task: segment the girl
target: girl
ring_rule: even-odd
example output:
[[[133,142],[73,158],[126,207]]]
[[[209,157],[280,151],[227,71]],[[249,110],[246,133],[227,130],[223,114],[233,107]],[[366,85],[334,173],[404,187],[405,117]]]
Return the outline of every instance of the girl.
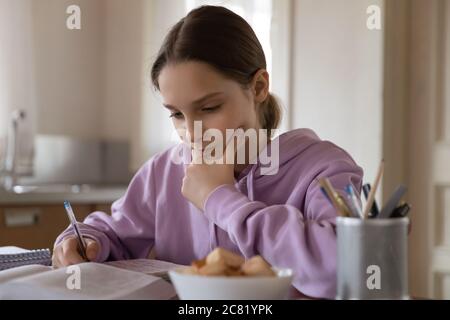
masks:
[[[326,176],[340,193],[350,183],[360,192],[363,171],[344,150],[329,142],[320,140],[310,129],[298,129],[283,134],[274,139],[270,138],[280,119],[280,108],[276,100],[269,92],[269,81],[264,53],[255,33],[244,19],[223,7],[205,6],[193,10],[170,30],[154,63],[151,74],[154,86],[159,90],[175,127],[185,142],[154,156],[140,169],[132,180],[125,195],[112,205],[112,217],[100,211],[90,214],[79,227],[87,241],[87,257],[92,261],[146,258],[152,249],[158,259],[186,265],[205,256],[216,247],[222,247],[240,254],[247,258],[260,254],[273,266],[292,268],[295,272],[294,287],[307,296],[334,298],[336,289],[336,243],[335,224],[336,212],[321,192],[317,179]],[[263,174],[260,153],[255,161],[248,155],[241,164],[196,162],[182,163],[174,161],[177,155],[190,155],[192,150],[202,151],[205,145],[195,140],[195,122],[201,122],[202,130],[215,129],[225,135],[227,129],[259,130],[266,129],[268,133],[264,147],[279,146],[278,155],[272,148],[271,155],[278,157],[277,169],[268,174]],[[72,230],[68,229],[57,238],[54,250],[53,265],[64,266],[82,262]],[[245,140],[245,150],[249,151],[249,141]],[[230,144],[224,140],[226,152]],[[233,156],[239,150],[233,147]]]

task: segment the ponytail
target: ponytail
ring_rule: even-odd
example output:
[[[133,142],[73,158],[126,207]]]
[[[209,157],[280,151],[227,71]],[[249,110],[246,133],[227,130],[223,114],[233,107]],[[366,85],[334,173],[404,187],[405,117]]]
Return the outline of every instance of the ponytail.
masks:
[[[260,109],[260,124],[263,129],[267,129],[269,139],[273,134],[273,130],[278,128],[280,123],[282,114],[280,105],[278,101],[275,96],[269,93],[268,98],[261,104]]]

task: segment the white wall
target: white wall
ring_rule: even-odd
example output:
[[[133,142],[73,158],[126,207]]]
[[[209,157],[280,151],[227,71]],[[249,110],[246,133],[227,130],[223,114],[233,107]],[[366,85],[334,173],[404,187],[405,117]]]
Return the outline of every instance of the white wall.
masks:
[[[35,4],[36,35],[38,39],[36,64],[39,68],[38,80],[39,86],[38,106],[39,114],[37,121],[39,134],[61,134],[79,138],[92,139],[102,139],[110,141],[131,141],[131,152],[132,170],[137,170],[150,155],[166,147],[170,141],[171,127],[163,122],[169,120],[156,95],[151,88],[149,71],[154,57],[169,27],[184,14],[184,0],[173,0],[168,3],[160,0],[135,0],[127,2],[120,0],[90,0],[76,1],[81,9],[82,30],[72,31],[65,28],[65,8],[74,1],[45,0]]]
[[[382,86],[383,64],[383,38],[382,31],[371,31],[366,28],[367,6],[374,4],[382,8],[383,0],[294,0],[293,56],[292,96],[291,114],[292,116],[292,128],[309,127],[315,130],[321,138],[332,141],[346,149],[365,170],[365,181],[372,182],[375,176],[378,165],[382,157]]]
[[[26,111],[27,115],[26,119],[22,122],[21,133],[24,138],[19,146],[21,155],[17,170],[23,172],[28,172],[31,168],[31,161],[33,153],[32,135],[35,129],[35,122],[33,121],[35,112],[35,90],[33,56],[33,40],[31,36],[32,22],[31,0],[0,0],[0,169],[3,164],[3,158],[6,147],[6,138],[11,111],[15,109],[21,109]]]
[[[34,26],[33,33],[35,41],[35,59],[37,94],[36,98],[37,114],[37,134],[63,134],[78,138],[94,139],[99,137],[101,133],[101,108],[103,96],[102,84],[103,80],[103,23],[102,0],[81,0],[76,2],[81,8],[81,30],[67,30],[66,25],[66,8],[75,2],[70,0],[41,0],[32,2]]]
[[[142,58],[142,10],[144,0],[136,0],[129,2],[118,0],[83,0],[75,2],[81,8],[81,30],[68,30],[65,24],[67,16],[66,7],[75,3],[70,0],[42,0],[33,2],[34,35],[35,43],[38,93],[37,100],[38,117],[37,122],[39,134],[60,134],[83,139],[102,139],[117,141],[129,141],[131,134],[131,116],[140,106]]]
[[[8,111],[4,106],[26,106],[35,111],[36,134],[47,135],[61,135],[90,140],[103,139],[111,141],[130,141],[132,145],[132,169],[136,170],[152,154],[166,147],[170,141],[172,126],[166,112],[161,106],[158,96],[151,88],[149,71],[155,55],[168,29],[185,14],[185,0],[135,0],[127,2],[120,0],[49,0],[0,0],[0,33],[2,49],[0,53],[0,68],[8,66],[8,70],[0,70],[0,134],[0,149],[4,144]],[[66,7],[75,3],[81,8],[81,30],[67,30],[66,25]],[[35,92],[29,86],[36,86]]]
[[[185,0],[142,0],[142,12],[139,18],[143,20],[142,27],[142,54],[141,61],[142,65],[140,77],[141,81],[140,90],[141,90],[140,105],[138,109],[133,113],[132,120],[132,144],[131,165],[133,170],[137,170],[150,156],[168,147],[173,141],[174,129],[168,113],[162,106],[160,95],[152,87],[150,76],[151,67],[165,36],[173,25],[186,14]]]
[[[133,125],[132,120],[133,114],[139,110],[141,102],[141,93],[144,88],[141,77],[144,68],[143,55],[143,40],[145,11],[144,0],[125,1],[121,0],[108,0],[104,1],[105,29],[104,35],[105,41],[104,51],[102,55],[104,64],[103,84],[104,96],[102,108],[102,137],[107,140],[122,141],[130,141]]]

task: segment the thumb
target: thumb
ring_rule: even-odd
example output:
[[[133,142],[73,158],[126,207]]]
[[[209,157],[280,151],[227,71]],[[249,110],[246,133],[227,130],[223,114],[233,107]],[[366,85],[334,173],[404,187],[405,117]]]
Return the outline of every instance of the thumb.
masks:
[[[201,150],[198,146],[194,146],[194,148],[192,150],[192,162],[190,163],[196,164],[200,164],[202,163],[203,153],[202,148]]]
[[[91,261],[95,261],[99,250],[99,246],[97,242],[96,241],[91,239],[87,239],[86,242],[86,255],[90,262]]]

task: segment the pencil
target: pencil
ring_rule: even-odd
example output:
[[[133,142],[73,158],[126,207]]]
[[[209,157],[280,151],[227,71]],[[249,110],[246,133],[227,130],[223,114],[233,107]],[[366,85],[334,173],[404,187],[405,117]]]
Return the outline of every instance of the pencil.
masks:
[[[320,178],[318,181],[320,185],[325,191],[328,195],[329,200],[330,200],[335,208],[341,216],[350,216],[350,212],[348,208],[343,200],[335,190],[328,179],[326,178]]]
[[[384,171],[384,158],[380,163],[377,175],[374,183],[368,196],[367,202],[363,213],[363,218],[366,219],[368,218],[368,215],[373,204],[375,199],[375,195],[380,181]]]

